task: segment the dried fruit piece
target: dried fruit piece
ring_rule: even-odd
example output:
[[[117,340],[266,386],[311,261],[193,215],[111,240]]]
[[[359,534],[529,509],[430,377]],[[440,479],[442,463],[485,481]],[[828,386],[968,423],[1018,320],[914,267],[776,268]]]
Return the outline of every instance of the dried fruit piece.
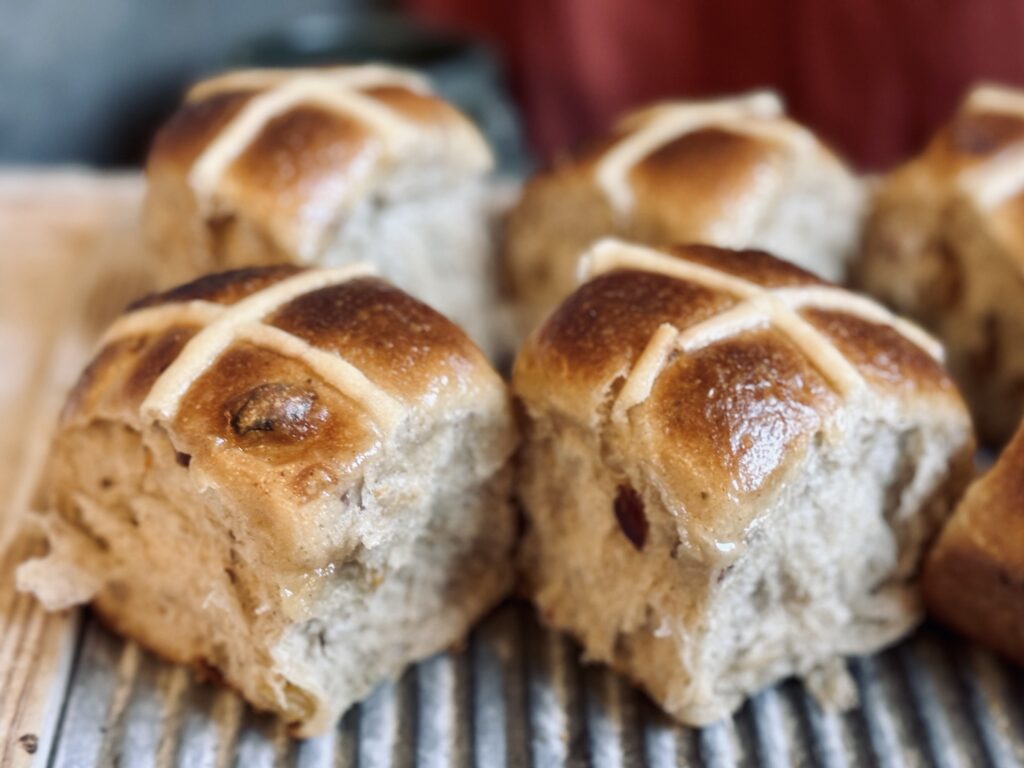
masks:
[[[231,426],[237,435],[243,436],[253,432],[273,433],[278,436],[293,440],[301,440],[315,430],[327,415],[324,409],[316,405],[317,395],[312,390],[286,383],[274,382],[259,385],[235,400],[228,407]]]
[[[628,484],[619,486],[614,505],[614,512],[620,528],[624,534],[638,551],[642,551],[646,542],[649,526],[645,515],[643,502],[639,494]]]

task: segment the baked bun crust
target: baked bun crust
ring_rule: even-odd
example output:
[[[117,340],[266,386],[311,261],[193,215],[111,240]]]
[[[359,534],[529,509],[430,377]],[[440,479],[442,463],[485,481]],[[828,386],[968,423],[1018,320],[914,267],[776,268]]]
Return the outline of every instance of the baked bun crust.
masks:
[[[761,252],[690,246],[659,250],[615,241],[602,241],[581,259],[582,284],[527,341],[516,362],[513,389],[526,411],[520,494],[527,518],[523,571],[543,619],[578,636],[588,657],[607,662],[643,685],[672,715],[689,724],[707,724],[736,708],[744,696],[778,678],[793,674],[806,676],[825,699],[843,699],[841,655],[873,651],[905,634],[921,617],[915,578],[920,557],[966,480],[972,449],[971,424],[934,340],[873,302],[823,282],[803,270]]]
[[[867,220],[861,256],[854,270],[856,283],[898,311],[922,322],[942,339],[948,351],[950,368],[970,404],[982,439],[996,444],[1009,439],[1024,414],[1024,292],[1024,92],[990,86],[974,88],[949,123],[940,130],[921,154],[887,175],[875,193]]]
[[[484,139],[468,119],[433,93],[424,79],[408,71],[378,66],[349,66],[320,69],[248,70],[229,73],[198,83],[156,137],[147,162],[148,191],[144,213],[145,232],[165,286],[223,269],[278,263],[333,266],[358,261],[373,261],[384,276],[464,325],[485,348],[493,342],[494,276],[482,181],[494,162]]]
[[[507,464],[516,438],[505,385],[470,340],[448,320],[372,274],[363,264],[330,270],[267,266],[215,275],[141,301],[115,322],[66,403],[50,468],[51,512],[41,519],[50,543],[49,556],[21,566],[18,583],[53,609],[90,601],[111,625],[167,658],[213,669],[257,707],[280,713],[302,736],[325,729],[343,709],[410,662],[459,640],[470,624],[510,587],[514,535]]]
[[[862,193],[856,179],[809,131],[785,117],[782,104],[774,94],[764,92],[716,101],[661,103],[625,116],[610,135],[528,181],[519,204],[509,215],[505,245],[506,268],[527,329],[535,327],[554,306],[575,288],[575,263],[579,252],[601,236],[618,235],[645,243],[702,242],[732,248],[763,247],[828,278],[841,279],[855,247]]]
[[[971,485],[929,556],[924,575],[924,593],[930,612],[955,629],[1005,655],[1019,664],[1024,664],[1024,430],[1022,426],[990,470]]]

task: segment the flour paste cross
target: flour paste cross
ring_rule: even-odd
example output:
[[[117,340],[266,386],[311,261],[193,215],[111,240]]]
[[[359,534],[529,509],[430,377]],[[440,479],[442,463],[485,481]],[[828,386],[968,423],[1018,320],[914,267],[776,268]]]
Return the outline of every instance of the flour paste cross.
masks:
[[[306,365],[337,390],[363,405],[385,430],[392,430],[403,417],[404,406],[368,379],[364,373],[335,353],[324,351],[287,332],[263,322],[266,317],[289,302],[306,294],[375,273],[369,265],[355,264],[339,268],[305,271],[284,279],[233,304],[227,306],[200,300],[165,304],[139,309],[124,316],[113,325],[103,339],[104,344],[124,338],[163,331],[180,324],[199,324],[205,326],[188,341],[175,360],[155,381],[141,406],[142,419],[154,421],[173,421],[183,398],[195,381],[235,342],[244,341],[276,352]]]
[[[865,387],[864,379],[856,368],[822,332],[800,315],[799,309],[811,308],[848,313],[874,323],[888,325],[936,359],[942,360],[942,349],[938,342],[914,325],[897,317],[872,301],[832,286],[816,285],[771,289],[711,267],[677,258],[647,247],[607,239],[599,242],[581,258],[579,272],[581,282],[616,269],[634,269],[662,274],[736,297],[740,303],[713,317],[683,330],[665,322],[658,328],[639,357],[621,390],[612,410],[613,419],[623,420],[630,409],[647,399],[658,376],[674,351],[692,353],[754,328],[771,327],[781,332],[792,342],[840,395],[845,397]]]
[[[771,92],[756,92],[743,97],[703,102],[662,104],[634,117],[641,124],[606,152],[597,164],[594,173],[595,181],[615,211],[623,217],[632,211],[635,197],[628,178],[634,166],[656,150],[689,133],[711,127],[723,127],[732,132],[761,137],[801,154],[813,151],[816,141],[807,131],[795,124],[783,120],[783,108],[779,99]],[[779,178],[772,183],[782,183]]]

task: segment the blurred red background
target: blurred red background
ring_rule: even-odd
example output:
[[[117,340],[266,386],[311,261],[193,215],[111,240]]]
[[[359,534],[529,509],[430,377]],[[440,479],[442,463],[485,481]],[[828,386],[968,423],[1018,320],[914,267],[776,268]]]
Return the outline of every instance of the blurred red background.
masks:
[[[522,106],[532,146],[545,158],[607,127],[622,110],[651,99],[736,92],[770,84],[783,94],[792,114],[817,130],[860,167],[885,168],[921,146],[931,131],[949,114],[965,89],[979,79],[1024,85],[1024,1],[1009,0],[589,0],[403,0],[419,19],[488,40],[502,52],[513,92]]]

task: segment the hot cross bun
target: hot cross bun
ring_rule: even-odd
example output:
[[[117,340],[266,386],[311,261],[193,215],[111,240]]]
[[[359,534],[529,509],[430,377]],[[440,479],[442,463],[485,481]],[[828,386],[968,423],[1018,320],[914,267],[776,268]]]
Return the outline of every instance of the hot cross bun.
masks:
[[[774,93],[762,92],[715,101],[665,102],[625,116],[610,134],[528,181],[521,200],[509,217],[504,252],[505,268],[516,299],[523,328],[528,331],[575,288],[575,266],[578,253],[601,236],[615,235],[654,245],[682,242],[701,242],[731,248],[764,248],[829,279],[842,278],[857,242],[862,196],[859,182],[813,134],[785,116],[783,106]]]
[[[356,264],[338,268],[262,267],[212,275],[134,304],[111,328],[64,406],[49,472],[50,511],[40,520],[51,546],[48,556],[22,565],[18,582],[53,610],[88,601],[110,625],[167,658],[212,670],[259,708],[278,712],[303,736],[323,730],[349,705],[410,662],[452,644],[511,587],[514,522],[509,500],[509,460],[517,435],[505,386],[475,345],[449,320]]]
[[[947,126],[942,127],[920,155],[895,170],[884,179],[872,199],[860,258],[853,272],[858,285],[900,312],[918,320],[941,338],[949,354],[950,369],[965,394],[982,438],[991,444],[1007,441],[1024,415],[1024,152],[1024,92],[986,85],[972,90]]]
[[[971,485],[929,556],[924,575],[924,591],[929,610],[940,619],[968,636],[997,650],[1019,664],[1024,665],[1024,427],[1023,423],[991,469]]]
[[[807,678],[824,699],[842,703],[848,693],[841,656],[877,650],[908,632],[922,616],[916,577],[925,545],[933,538],[969,475],[973,443],[970,420],[932,337],[873,303],[762,252],[687,246],[659,249],[606,239],[581,259],[581,284],[529,338],[516,361],[512,388],[526,411],[519,491],[527,522],[522,565],[528,588],[544,620],[577,636],[588,658],[607,662],[643,686],[667,711],[687,724],[704,725],[729,713],[760,686],[793,673]]]
[[[501,338],[484,179],[492,164],[491,152],[474,124],[433,92],[424,78],[407,71],[370,65],[317,69],[237,71],[198,83],[156,137],[147,162],[148,191],[144,212],[145,233],[165,286],[224,269],[279,263],[328,267],[363,260],[374,262],[384,276],[461,324],[490,353]]]

